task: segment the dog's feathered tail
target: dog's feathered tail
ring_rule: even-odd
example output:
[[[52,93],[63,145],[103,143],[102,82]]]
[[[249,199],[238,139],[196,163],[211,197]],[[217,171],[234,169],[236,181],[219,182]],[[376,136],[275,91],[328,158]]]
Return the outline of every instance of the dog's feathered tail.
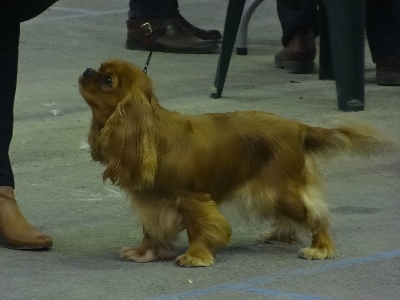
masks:
[[[351,155],[366,156],[377,155],[384,152],[389,152],[393,151],[394,147],[393,143],[386,138],[380,133],[373,128],[363,125],[355,125],[355,126],[332,128],[332,129],[317,127],[307,127],[304,139],[304,144],[306,151],[310,153],[330,155],[341,153],[347,153]]]

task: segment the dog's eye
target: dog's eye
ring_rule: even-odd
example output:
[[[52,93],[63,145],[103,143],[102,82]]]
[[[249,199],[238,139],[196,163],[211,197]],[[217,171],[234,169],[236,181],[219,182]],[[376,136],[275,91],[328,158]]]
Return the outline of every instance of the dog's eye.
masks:
[[[112,87],[112,77],[109,75],[105,75],[102,79],[102,85],[106,87]]]

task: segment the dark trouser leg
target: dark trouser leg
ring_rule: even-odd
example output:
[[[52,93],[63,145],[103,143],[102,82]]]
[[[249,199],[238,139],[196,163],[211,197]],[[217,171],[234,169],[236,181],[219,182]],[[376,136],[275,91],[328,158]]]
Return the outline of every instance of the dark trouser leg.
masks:
[[[367,0],[367,8],[366,31],[372,58],[374,62],[384,59],[400,59],[400,1],[396,0]]]
[[[9,147],[11,142],[13,130],[13,110],[17,79],[18,59],[18,53],[20,29],[20,23],[35,17],[41,13],[58,0],[45,0],[27,1],[16,1],[7,3],[2,5],[0,15],[0,30],[2,33],[0,44],[0,133],[0,186],[15,186],[14,178],[10,162],[9,153]]]
[[[3,33],[5,33],[0,44],[0,94],[0,186],[10,186],[14,187],[15,183],[8,153],[13,131],[13,109],[17,78],[18,54],[20,24],[15,22],[10,24],[4,25],[0,24],[0,28]]]
[[[28,0],[21,0],[17,1],[7,1],[10,3],[4,4],[1,8],[1,13],[0,15],[2,19],[0,23],[6,24],[5,19],[9,20],[12,22],[17,22],[15,21],[23,22],[31,19],[37,16],[43,12],[56,2],[59,0],[34,0],[36,1]]]
[[[307,28],[312,30],[316,36],[318,32],[318,19],[317,0],[277,0],[277,10],[283,33],[282,43],[285,48],[297,29],[302,28]]]
[[[159,19],[170,18],[174,16],[178,8],[178,4],[176,0],[130,0],[129,5],[129,17],[135,19]]]
[[[275,55],[275,65],[280,68],[284,69],[290,73],[302,73],[306,74],[314,72],[314,62],[316,55],[316,46],[315,39],[318,29],[318,19],[317,0],[277,0],[277,9],[283,32],[282,43],[284,48]]]

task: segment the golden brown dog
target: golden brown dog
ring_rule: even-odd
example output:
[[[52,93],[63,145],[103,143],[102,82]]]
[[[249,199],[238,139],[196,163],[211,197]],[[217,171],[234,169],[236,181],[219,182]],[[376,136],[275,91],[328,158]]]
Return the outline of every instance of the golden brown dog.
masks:
[[[312,242],[310,246],[299,251],[299,256],[308,259],[326,259],[334,256],[334,245],[328,230],[328,209],[324,201],[321,180],[314,156],[318,154],[329,154],[343,151],[361,155],[376,154],[386,146],[373,131],[364,127],[343,127],[331,129],[310,126],[265,112],[250,111],[193,115],[185,115],[162,108],[153,92],[151,80],[142,70],[129,63],[120,61],[109,61],[102,64],[99,70],[87,69],[79,79],[80,92],[92,111],[93,116],[88,139],[93,159],[105,165],[103,177],[128,192],[142,224],[144,235],[142,243],[137,248],[123,248],[120,253],[123,259],[141,262],[171,259],[173,243],[179,232],[186,229],[189,241],[187,252],[175,258],[177,265],[191,267],[213,265],[215,249],[229,244],[231,232],[230,225],[218,209],[218,205],[230,201],[235,202],[242,212],[273,220],[273,230],[263,236],[264,241],[290,243],[297,242],[296,225],[305,227],[312,232]]]

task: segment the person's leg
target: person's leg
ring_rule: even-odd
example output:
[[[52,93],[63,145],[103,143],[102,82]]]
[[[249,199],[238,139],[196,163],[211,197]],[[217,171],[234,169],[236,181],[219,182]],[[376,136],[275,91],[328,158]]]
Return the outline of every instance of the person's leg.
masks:
[[[13,130],[13,109],[17,78],[18,55],[19,37],[19,23],[16,23],[9,26],[0,26],[2,32],[7,32],[6,36],[0,43],[0,63],[1,67],[0,72],[0,151],[0,186],[15,186],[14,178],[9,157],[9,147],[11,142]]]
[[[19,18],[20,22],[23,22],[31,19],[37,16],[43,12],[56,2],[59,0],[34,0],[36,1],[27,0],[23,1],[19,0],[20,1],[16,1],[16,5],[18,5]]]
[[[283,46],[286,47],[292,38],[295,33],[300,29],[304,28],[312,31],[315,36],[318,34],[318,17],[317,0],[277,0],[277,10],[283,33],[282,42]]]
[[[178,7],[178,1],[174,0],[174,5],[176,8],[174,19],[178,22],[178,24],[185,29],[185,30],[199,38],[205,40],[211,40],[218,41],[222,39],[222,35],[221,35],[220,31],[213,29],[209,30],[203,29],[193,25],[180,14]]]
[[[130,18],[135,19],[156,19],[173,18],[174,14],[177,9],[177,3],[174,1],[162,0],[129,0],[129,12],[128,14]]]
[[[126,45],[127,49],[138,50],[150,50],[166,52],[183,53],[215,53],[218,48],[216,40],[221,38],[220,32],[213,30],[204,30],[192,25],[185,19],[179,13],[177,0],[130,0],[127,24],[128,31]]]
[[[277,0],[277,10],[283,33],[282,42],[284,49],[275,56],[275,63],[277,67],[284,68],[292,73],[309,73],[313,72],[316,49],[315,38],[318,33],[318,13],[316,0]]]
[[[377,83],[381,85],[400,85],[400,1],[396,0],[367,0],[367,9],[366,32],[373,61],[376,63],[377,70],[376,79]]]
[[[35,17],[58,0],[38,0],[33,3],[31,0],[22,1],[21,0],[1,5],[0,22],[0,28],[2,33],[2,39],[0,43],[0,64],[1,68],[0,73],[0,142],[0,186],[8,186],[15,187],[14,178],[9,157],[9,147],[11,142],[13,130],[13,114],[14,100],[16,88],[18,63],[18,55],[20,28],[19,22],[25,21]]]
[[[52,243],[51,239],[47,236],[39,232],[28,223],[20,211],[16,201],[14,193],[15,183],[9,156],[9,149],[13,132],[13,111],[17,77],[20,24],[11,14],[7,16],[0,14],[0,30],[2,34],[0,45],[0,119],[0,241],[8,247],[15,249],[39,249],[51,247]]]

